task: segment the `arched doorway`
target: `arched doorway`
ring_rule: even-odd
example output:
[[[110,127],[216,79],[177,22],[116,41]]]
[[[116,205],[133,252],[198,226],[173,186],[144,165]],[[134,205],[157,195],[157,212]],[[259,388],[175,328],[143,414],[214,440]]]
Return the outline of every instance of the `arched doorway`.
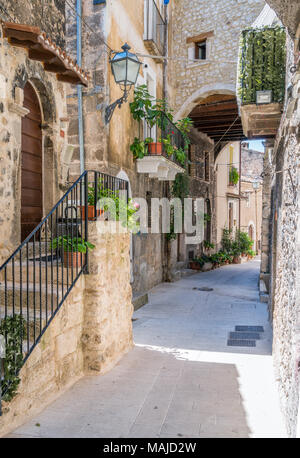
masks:
[[[24,88],[24,107],[30,111],[22,120],[21,160],[21,240],[23,241],[38,224],[41,220],[43,215],[43,167],[42,144],[42,132],[41,128],[42,116],[39,101],[36,92],[31,84],[27,82]]]

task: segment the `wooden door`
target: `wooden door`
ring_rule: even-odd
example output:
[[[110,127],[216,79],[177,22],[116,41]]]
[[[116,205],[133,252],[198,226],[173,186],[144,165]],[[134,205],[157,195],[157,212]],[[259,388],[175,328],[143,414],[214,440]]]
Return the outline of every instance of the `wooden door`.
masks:
[[[43,167],[42,160],[42,135],[41,126],[42,118],[38,98],[31,84],[27,83],[24,89],[24,107],[31,111],[26,116],[22,118],[22,133],[21,156],[21,237],[22,242],[38,224],[41,221],[43,213],[42,171]]]

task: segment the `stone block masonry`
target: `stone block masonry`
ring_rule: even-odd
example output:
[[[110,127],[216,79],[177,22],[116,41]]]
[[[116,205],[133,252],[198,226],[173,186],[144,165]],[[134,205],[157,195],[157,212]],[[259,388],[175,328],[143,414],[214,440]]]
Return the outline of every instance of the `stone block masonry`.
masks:
[[[35,348],[20,372],[21,380],[17,396],[9,403],[3,402],[3,414],[0,418],[0,437],[5,435],[41,411],[83,376],[107,372],[116,364],[123,355],[131,349],[133,345],[131,320],[133,309],[131,300],[132,294],[130,283],[130,261],[129,257],[130,235],[123,230],[118,233],[111,233],[113,222],[89,222],[90,241],[97,247],[89,253],[89,274],[81,276]]]

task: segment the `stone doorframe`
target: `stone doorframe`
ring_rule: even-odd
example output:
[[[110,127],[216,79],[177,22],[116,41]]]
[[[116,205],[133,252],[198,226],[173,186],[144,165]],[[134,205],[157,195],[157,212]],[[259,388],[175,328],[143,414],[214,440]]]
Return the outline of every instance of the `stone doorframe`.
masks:
[[[23,91],[27,82],[31,84],[37,96],[40,106],[42,121],[41,125],[42,135],[42,155],[43,167],[42,171],[43,177],[43,200],[42,207],[44,216],[49,212],[57,200],[59,195],[58,184],[58,162],[57,153],[55,155],[53,138],[57,129],[55,125],[56,110],[54,94],[49,91],[49,83],[47,89],[42,77],[37,77],[35,71],[33,76],[22,67],[16,70],[15,77],[13,81],[12,94],[12,99],[9,105],[9,111],[17,116],[17,120],[14,135],[17,141],[19,152],[19,158],[16,172],[17,180],[17,188],[16,192],[17,208],[21,209],[21,147],[22,117],[28,113],[27,109],[23,107],[24,95]],[[18,211],[16,225],[20,227],[20,220],[21,216],[20,211]],[[20,229],[18,231],[20,236]]]

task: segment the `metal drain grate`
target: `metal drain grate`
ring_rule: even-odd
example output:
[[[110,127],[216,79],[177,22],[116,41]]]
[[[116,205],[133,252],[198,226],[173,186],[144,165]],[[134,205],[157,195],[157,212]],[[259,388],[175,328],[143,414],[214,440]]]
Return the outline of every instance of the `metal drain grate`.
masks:
[[[194,287],[193,290],[204,291],[213,291],[213,288],[205,287]]]
[[[232,346],[249,347],[256,347],[256,341],[254,340],[244,340],[232,339],[228,339],[227,344],[228,346]]]
[[[260,338],[260,334],[256,332],[230,332],[229,335],[229,339],[254,339],[259,340]]]
[[[264,330],[263,326],[235,326],[235,331],[248,332],[264,332]]]

